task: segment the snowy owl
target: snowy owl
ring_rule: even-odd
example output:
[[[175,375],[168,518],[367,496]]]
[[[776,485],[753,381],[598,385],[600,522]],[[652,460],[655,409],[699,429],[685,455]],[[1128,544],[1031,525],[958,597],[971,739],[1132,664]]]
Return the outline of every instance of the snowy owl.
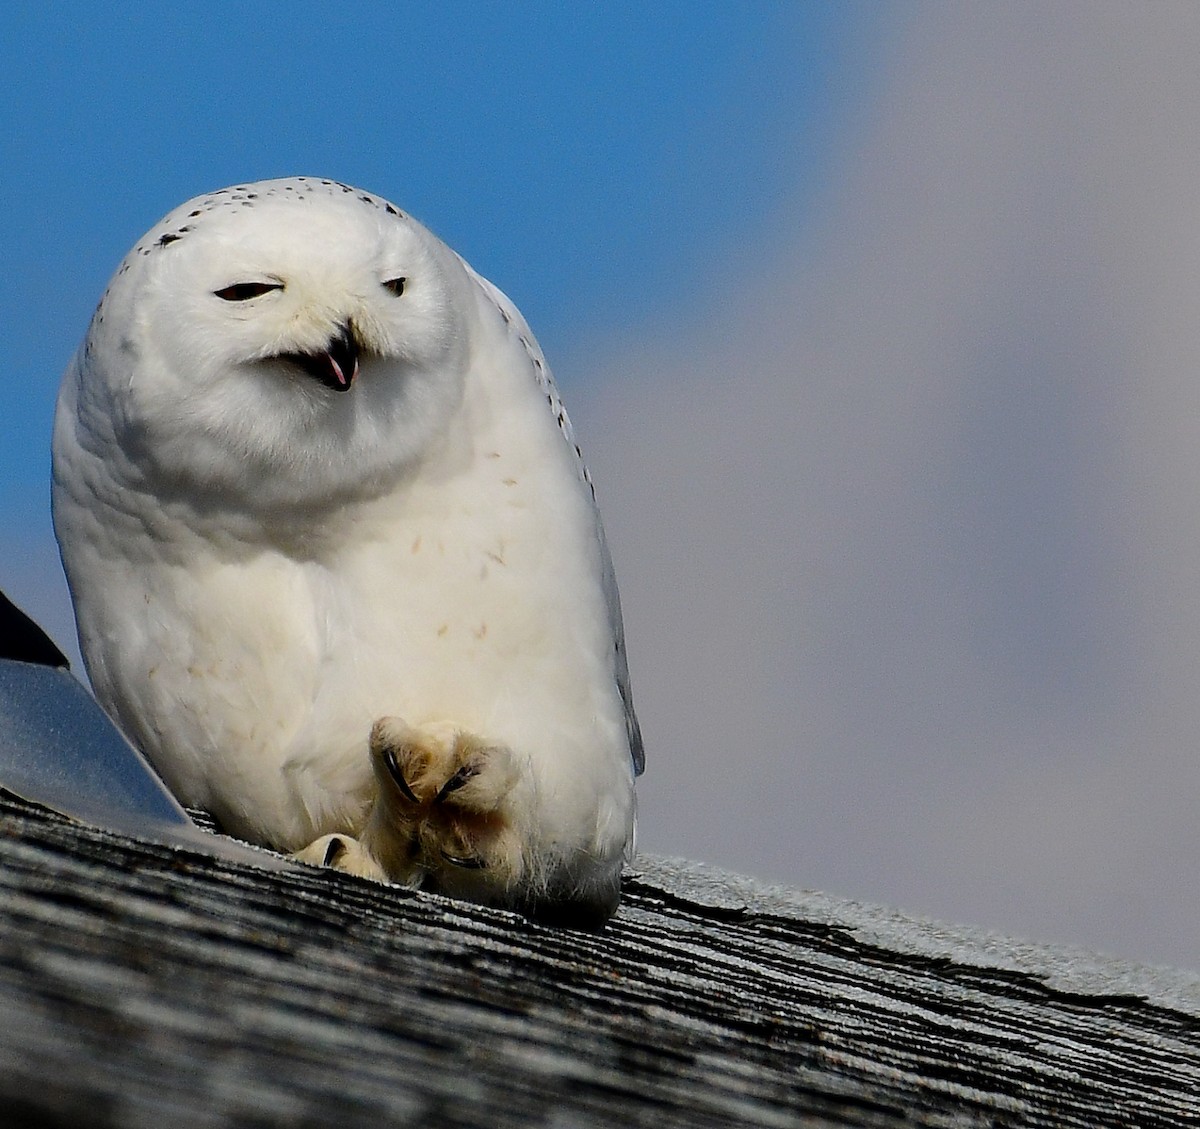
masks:
[[[118,268],[61,383],[53,441],[53,515],[94,693],[185,803],[210,810],[229,833],[347,871],[512,908],[605,915],[614,909],[635,829],[634,780],[644,761],[631,695],[617,588],[589,477],[543,354],[514,304],[421,225],[383,198],[328,179],[297,177],[231,187],[186,202],[147,233]]]

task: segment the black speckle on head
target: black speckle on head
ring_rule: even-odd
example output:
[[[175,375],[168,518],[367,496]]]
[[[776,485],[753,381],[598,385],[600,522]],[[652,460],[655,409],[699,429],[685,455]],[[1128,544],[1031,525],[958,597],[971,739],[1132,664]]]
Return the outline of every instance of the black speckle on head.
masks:
[[[178,233],[166,233],[157,241],[157,246],[164,247],[179,240],[183,237]]]
[[[202,209],[197,209],[191,212],[190,211],[188,218],[193,218],[197,217],[202,214]]]
[[[394,216],[399,216],[400,214],[398,210],[391,204],[387,203],[385,206],[385,210],[390,214]]]
[[[360,196],[360,200],[366,203],[371,204],[375,203],[374,199],[368,195],[364,194]]]

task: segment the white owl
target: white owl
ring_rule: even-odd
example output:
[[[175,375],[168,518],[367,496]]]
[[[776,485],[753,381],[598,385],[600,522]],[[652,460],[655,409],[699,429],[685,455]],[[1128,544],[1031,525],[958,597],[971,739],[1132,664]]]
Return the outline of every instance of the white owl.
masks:
[[[94,692],[184,802],[210,810],[230,833],[358,873],[521,909],[611,913],[635,832],[634,778],[644,759],[630,692],[617,589],[589,478],[547,365],[526,323],[510,301],[421,225],[381,198],[330,180],[298,177],[232,187],[188,201],[153,228],[119,266],[63,379],[53,434],[53,515]]]

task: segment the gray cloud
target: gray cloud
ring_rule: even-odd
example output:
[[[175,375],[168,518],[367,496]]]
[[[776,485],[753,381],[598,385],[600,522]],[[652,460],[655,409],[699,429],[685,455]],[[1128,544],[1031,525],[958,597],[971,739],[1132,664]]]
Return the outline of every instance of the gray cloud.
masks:
[[[1193,966],[1200,964],[1200,842],[1192,815],[1200,782],[1200,246],[1199,13],[1188,5],[1130,6],[1089,2],[1053,5],[923,5],[909,20],[821,211],[818,238],[782,211],[772,232],[683,322],[593,362],[588,393],[573,398],[616,552],[650,765],[642,790],[643,845],[917,910]]]

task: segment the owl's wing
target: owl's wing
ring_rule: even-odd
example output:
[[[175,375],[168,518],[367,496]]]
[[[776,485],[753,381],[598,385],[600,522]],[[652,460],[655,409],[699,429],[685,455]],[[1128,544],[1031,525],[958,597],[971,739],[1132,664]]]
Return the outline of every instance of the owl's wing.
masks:
[[[623,623],[616,577],[603,527],[597,509],[597,531],[600,543],[602,568],[602,583],[608,609],[615,650],[615,670],[618,689],[625,709],[625,720],[635,775],[641,775],[645,767],[645,757],[643,741],[633,702],[630,677],[626,653]]]
[[[635,775],[644,772],[645,760],[643,740],[633,703],[619,595],[615,573],[595,496],[595,490],[574,434],[573,428],[544,355],[524,318],[511,300],[496,286],[476,272],[460,258],[464,267],[496,305],[509,328],[517,337],[529,358],[531,375],[547,400],[549,410],[556,418],[561,434],[573,453],[580,479],[586,486],[590,495],[601,559],[602,581],[615,653],[615,672],[618,690],[624,706],[627,733]]]

